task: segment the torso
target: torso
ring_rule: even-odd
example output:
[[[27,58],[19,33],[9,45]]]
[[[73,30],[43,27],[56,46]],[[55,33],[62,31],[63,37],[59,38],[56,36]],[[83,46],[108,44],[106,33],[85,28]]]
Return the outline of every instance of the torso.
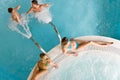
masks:
[[[18,21],[20,20],[17,20],[21,18],[19,13],[18,12],[14,12],[11,14],[13,21],[14,19],[17,23]]]
[[[76,46],[76,50],[78,48],[79,44],[78,43],[74,41],[73,43],[69,42],[68,43],[67,45],[61,47],[68,50],[72,50],[73,47]]]
[[[41,60],[39,61],[38,62],[38,67],[41,69],[48,69],[49,64],[46,60],[46,62],[44,62]]]

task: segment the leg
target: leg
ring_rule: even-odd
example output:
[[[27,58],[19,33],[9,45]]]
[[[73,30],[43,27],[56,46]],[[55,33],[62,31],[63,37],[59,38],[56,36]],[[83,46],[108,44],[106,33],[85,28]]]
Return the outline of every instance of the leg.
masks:
[[[68,52],[63,55],[68,56],[76,56],[74,57],[78,56],[78,54],[74,52],[68,51],[70,52]]]
[[[113,44],[113,42],[109,42],[101,41],[92,41],[93,44],[96,44],[102,46],[107,46]]]
[[[35,76],[40,72],[38,71],[34,71],[30,80],[34,80]]]
[[[76,50],[76,52],[81,50],[85,48],[86,47],[91,44],[91,41],[85,41],[87,42],[82,42],[78,47]]]
[[[42,70],[37,74],[36,74],[35,78],[32,80],[39,80],[40,77],[46,73],[47,73],[47,70]]]

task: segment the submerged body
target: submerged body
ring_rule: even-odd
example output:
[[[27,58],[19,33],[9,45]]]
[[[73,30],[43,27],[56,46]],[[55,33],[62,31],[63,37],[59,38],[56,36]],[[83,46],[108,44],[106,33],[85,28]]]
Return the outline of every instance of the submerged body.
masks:
[[[35,0],[32,1],[32,5],[31,8],[27,11],[27,15],[28,14],[32,12],[37,13],[42,11],[44,7],[45,8],[49,6],[49,4],[37,4],[39,3]]]
[[[37,4],[39,3],[35,0],[32,1],[32,5],[31,8],[27,11],[27,15],[28,14],[32,12],[34,13],[34,17],[37,19],[38,19],[39,22],[48,23],[52,21],[52,19],[51,15],[49,11],[49,6],[51,5],[47,4]]]

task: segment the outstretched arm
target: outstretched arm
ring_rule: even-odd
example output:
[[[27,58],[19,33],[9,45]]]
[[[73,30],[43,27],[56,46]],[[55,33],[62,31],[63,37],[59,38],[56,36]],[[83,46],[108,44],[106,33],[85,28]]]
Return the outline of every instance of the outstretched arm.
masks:
[[[44,7],[49,7],[51,5],[49,4],[39,4],[42,5]]]
[[[50,65],[51,65],[56,68],[58,68],[58,65],[51,60],[50,61]]]
[[[70,53],[66,50],[68,49],[62,49],[63,54],[66,56],[71,56],[69,55],[73,56],[77,56],[78,54],[75,53],[75,54]]]
[[[16,9],[16,11],[20,9],[21,6],[20,5],[14,8],[15,11]]]
[[[62,51],[65,56],[67,53],[67,49],[63,48],[62,47]]]
[[[33,11],[32,6],[27,12],[27,14],[31,13]]]

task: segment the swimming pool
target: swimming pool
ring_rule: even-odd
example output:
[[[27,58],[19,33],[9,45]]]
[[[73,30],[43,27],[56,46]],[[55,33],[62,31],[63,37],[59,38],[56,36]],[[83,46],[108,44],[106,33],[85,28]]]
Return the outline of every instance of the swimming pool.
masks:
[[[120,39],[120,29],[119,31],[120,25],[120,13],[119,9],[120,5],[120,1],[118,0],[70,0],[72,1],[66,0],[67,1],[62,0],[58,1],[50,0],[43,0],[43,2],[48,2],[52,4],[51,11],[53,17],[53,21],[54,23],[57,27],[62,37],[65,36],[70,37],[68,38],[75,37],[89,35],[99,35],[106,36],[118,39]],[[18,5],[21,5],[21,9],[19,11],[20,13],[24,13],[28,10],[30,5],[30,1],[13,0],[7,1],[9,0],[5,0],[3,1],[1,0],[0,3],[1,4],[0,11],[1,9],[0,18],[0,46],[1,44],[0,51],[0,71],[1,69],[0,75],[0,79],[9,80],[26,80],[31,70],[36,63],[39,58],[39,56],[38,56],[40,52],[35,46],[32,42],[32,41],[28,39],[21,36],[21,35],[11,31],[8,27],[10,15],[8,14],[7,9],[9,6],[14,7]],[[39,23],[36,19],[31,19],[29,23],[29,26],[34,38],[38,41],[45,50],[48,51],[58,44],[59,44],[59,41],[55,33],[51,27],[50,25],[46,24]]]

